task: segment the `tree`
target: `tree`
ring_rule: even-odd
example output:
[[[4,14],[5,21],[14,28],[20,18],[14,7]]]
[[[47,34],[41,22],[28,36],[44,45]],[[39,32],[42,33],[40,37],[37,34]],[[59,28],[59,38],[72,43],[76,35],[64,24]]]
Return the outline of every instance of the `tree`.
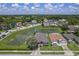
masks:
[[[79,36],[79,28],[77,29],[75,34],[78,36]]]
[[[73,16],[69,16],[68,19],[67,19],[69,24],[72,25],[79,25],[79,21],[77,17]]]
[[[34,49],[36,49],[38,45],[37,44],[36,40],[33,38],[29,38],[31,39],[27,41],[27,44],[29,48],[33,50]]]

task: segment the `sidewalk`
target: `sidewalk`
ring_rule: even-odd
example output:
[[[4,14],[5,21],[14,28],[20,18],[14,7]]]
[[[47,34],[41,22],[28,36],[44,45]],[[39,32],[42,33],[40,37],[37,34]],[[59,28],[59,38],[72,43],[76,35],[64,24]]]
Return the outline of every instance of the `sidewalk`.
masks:
[[[38,56],[41,55],[40,51],[40,47],[39,45],[37,49],[32,51],[31,55],[33,56],[37,56],[36,55]]]

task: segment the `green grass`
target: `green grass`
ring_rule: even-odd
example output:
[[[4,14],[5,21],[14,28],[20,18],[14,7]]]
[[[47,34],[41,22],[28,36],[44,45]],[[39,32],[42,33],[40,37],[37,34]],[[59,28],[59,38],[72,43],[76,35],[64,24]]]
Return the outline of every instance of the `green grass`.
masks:
[[[64,54],[64,52],[41,52],[41,54]]]
[[[79,55],[79,52],[73,52],[75,56]]]
[[[79,48],[75,42],[69,42],[71,43],[67,43],[69,44],[67,45],[70,50],[75,51],[79,51]]]
[[[71,51],[75,54],[73,55],[79,55],[79,52],[76,51],[79,51],[79,48],[75,42],[69,42],[71,43],[67,43],[69,44],[67,45],[70,50],[73,50]]]
[[[5,38],[1,41],[0,42],[0,50],[31,50],[27,47],[29,46],[24,42],[22,44],[18,45],[14,44],[16,45],[14,45],[9,44],[13,38],[14,41],[15,39],[18,35],[26,35],[26,39],[25,37],[26,40],[30,34],[34,33],[35,29],[36,30],[42,29],[42,31],[49,32],[50,30],[53,31],[60,32],[61,33],[62,32],[61,28],[57,27],[50,27],[52,26],[48,27],[36,26],[38,27],[29,28],[31,29],[26,29],[14,32],[10,35]],[[41,49],[44,50],[62,50],[62,48],[57,46],[55,47],[56,46],[52,46],[54,47],[50,46],[50,43],[49,46],[44,46],[44,49],[42,46]],[[45,48],[45,47],[46,47],[47,48]]]
[[[0,32],[4,32],[6,30],[0,30]]]
[[[20,45],[11,45],[11,44],[7,44],[10,43],[10,42],[12,39],[15,39],[15,38],[17,35],[20,35],[20,34],[25,34],[27,38],[28,37],[28,33],[33,33],[34,28],[36,28],[36,27],[30,28],[30,29],[24,29],[24,30],[17,31],[12,33],[12,34],[1,41],[0,41],[0,50],[29,50],[28,46],[27,45],[24,41],[23,44],[20,44]],[[37,26],[38,27],[38,26]],[[29,35],[30,35],[30,34]]]
[[[41,46],[40,49],[43,50],[47,50],[58,51],[63,51],[63,48],[60,46],[54,45],[56,46],[52,45],[54,46]]]
[[[60,29],[62,28],[56,27],[51,27],[53,26],[46,27],[40,26],[39,30],[38,27],[36,30],[41,32],[50,33],[55,32],[60,33],[64,32]]]
[[[0,54],[31,54],[31,52],[0,52]]]

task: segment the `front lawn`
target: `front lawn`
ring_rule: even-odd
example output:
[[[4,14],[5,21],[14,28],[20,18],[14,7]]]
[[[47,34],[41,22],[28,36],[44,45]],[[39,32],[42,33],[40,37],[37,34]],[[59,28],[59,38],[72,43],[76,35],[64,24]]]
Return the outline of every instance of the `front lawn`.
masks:
[[[76,57],[78,55],[79,57],[79,52],[73,52]]]
[[[64,52],[41,52],[41,54],[64,54]]]
[[[67,43],[69,44],[67,45],[70,50],[75,51],[79,51],[79,48],[75,42],[69,42],[71,43]]]
[[[0,52],[0,54],[31,54],[31,52]]]
[[[52,46],[41,46],[40,49],[43,50],[47,50],[58,51],[63,51],[63,48],[60,46],[54,45]]]

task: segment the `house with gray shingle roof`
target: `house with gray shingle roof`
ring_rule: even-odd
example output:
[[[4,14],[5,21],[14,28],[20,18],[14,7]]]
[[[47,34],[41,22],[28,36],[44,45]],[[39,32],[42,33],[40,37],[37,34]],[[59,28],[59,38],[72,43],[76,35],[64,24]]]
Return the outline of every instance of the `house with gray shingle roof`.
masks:
[[[73,40],[74,41],[78,44],[79,44],[79,37],[74,34],[64,34],[64,36],[67,40],[69,42]]]
[[[46,26],[57,26],[58,21],[53,19],[48,19],[50,20],[44,20],[43,25]]]
[[[74,26],[76,25],[68,25],[68,33],[75,33],[77,29],[78,28]]]
[[[36,40],[38,44],[48,44],[48,34],[39,32],[38,31],[35,35]]]

